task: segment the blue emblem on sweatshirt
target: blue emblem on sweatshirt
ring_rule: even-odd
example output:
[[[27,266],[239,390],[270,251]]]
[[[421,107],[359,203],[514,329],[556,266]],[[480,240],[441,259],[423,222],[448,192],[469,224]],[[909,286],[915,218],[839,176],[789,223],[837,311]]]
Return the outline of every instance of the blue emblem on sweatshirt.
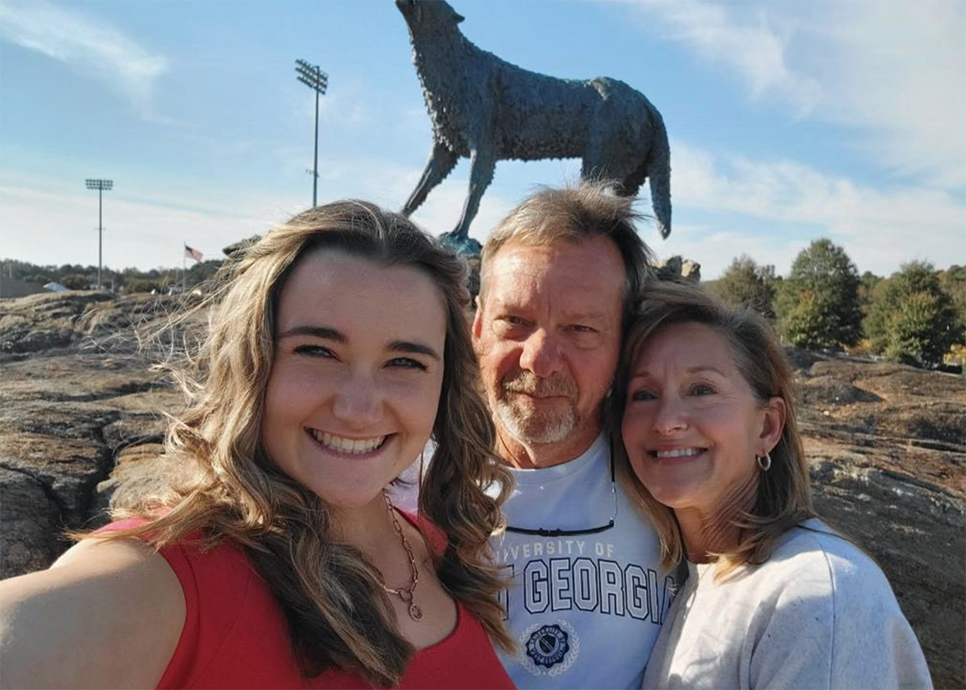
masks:
[[[534,663],[549,669],[563,660],[570,648],[568,635],[558,624],[544,626],[533,632],[526,644],[527,655],[532,659]]]

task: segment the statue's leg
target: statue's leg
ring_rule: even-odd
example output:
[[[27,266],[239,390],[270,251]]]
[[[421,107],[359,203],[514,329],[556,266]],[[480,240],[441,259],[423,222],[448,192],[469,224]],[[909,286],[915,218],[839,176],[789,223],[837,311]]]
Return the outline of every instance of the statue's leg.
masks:
[[[581,175],[582,179],[605,180],[612,183],[614,191],[619,195],[628,196],[635,194],[641,183],[634,185],[628,174],[633,168],[628,165],[626,158],[632,153],[624,142],[619,140],[610,132],[598,132],[590,141],[583,157]]]
[[[443,181],[456,165],[459,156],[443,144],[439,142],[435,142],[425,169],[421,178],[402,210],[403,215],[408,216],[412,213],[424,202],[430,191]]]
[[[588,113],[587,136],[582,154],[581,178],[585,180],[611,179],[608,167],[609,162],[604,152],[607,122],[601,115],[602,102],[597,99],[592,110]]]
[[[642,142],[630,137],[637,130],[617,98],[611,97],[598,101],[589,121],[587,143],[583,154],[582,177],[611,181],[616,194],[631,196],[636,194],[641,182],[632,179],[632,174],[642,164],[646,150],[642,148]]]
[[[475,148],[471,153],[471,163],[469,191],[459,223],[451,234],[455,238],[464,239],[468,237],[469,228],[478,211],[480,202],[485,191],[491,182],[495,173],[496,156],[490,151],[485,151]]]
[[[581,179],[585,180],[592,179],[604,179],[607,177],[605,168],[601,153],[601,138],[600,134],[592,131],[582,156]]]

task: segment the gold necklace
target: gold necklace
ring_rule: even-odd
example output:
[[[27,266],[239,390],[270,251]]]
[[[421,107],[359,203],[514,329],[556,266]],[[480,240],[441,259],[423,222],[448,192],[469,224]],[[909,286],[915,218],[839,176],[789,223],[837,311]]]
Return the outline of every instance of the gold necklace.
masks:
[[[412,578],[412,584],[407,588],[391,588],[386,586],[384,582],[380,584],[386,592],[400,597],[403,602],[408,605],[408,613],[413,620],[418,622],[422,619],[423,614],[420,608],[413,600],[413,595],[419,580],[419,575],[414,554],[397,517],[387,492],[383,489],[383,495],[387,509],[391,518],[393,526],[399,537],[409,559]]]

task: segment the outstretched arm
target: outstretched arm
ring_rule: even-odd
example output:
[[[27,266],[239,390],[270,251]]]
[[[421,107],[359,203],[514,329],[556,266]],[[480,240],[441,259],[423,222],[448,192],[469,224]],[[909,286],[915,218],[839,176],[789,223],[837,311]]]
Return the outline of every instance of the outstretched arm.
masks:
[[[157,685],[178,643],[185,618],[185,602],[180,583],[164,558],[142,543],[131,540],[98,541],[89,539],[73,547],[49,570],[13,578],[0,583],[0,688],[152,688]]]

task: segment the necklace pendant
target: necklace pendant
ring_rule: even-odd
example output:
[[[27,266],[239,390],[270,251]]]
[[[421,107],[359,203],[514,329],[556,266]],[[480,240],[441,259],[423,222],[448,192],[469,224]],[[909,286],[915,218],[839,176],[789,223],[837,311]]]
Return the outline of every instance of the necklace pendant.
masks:
[[[421,620],[423,616],[421,609],[418,605],[413,602],[409,604],[409,614],[412,619],[417,622]]]

